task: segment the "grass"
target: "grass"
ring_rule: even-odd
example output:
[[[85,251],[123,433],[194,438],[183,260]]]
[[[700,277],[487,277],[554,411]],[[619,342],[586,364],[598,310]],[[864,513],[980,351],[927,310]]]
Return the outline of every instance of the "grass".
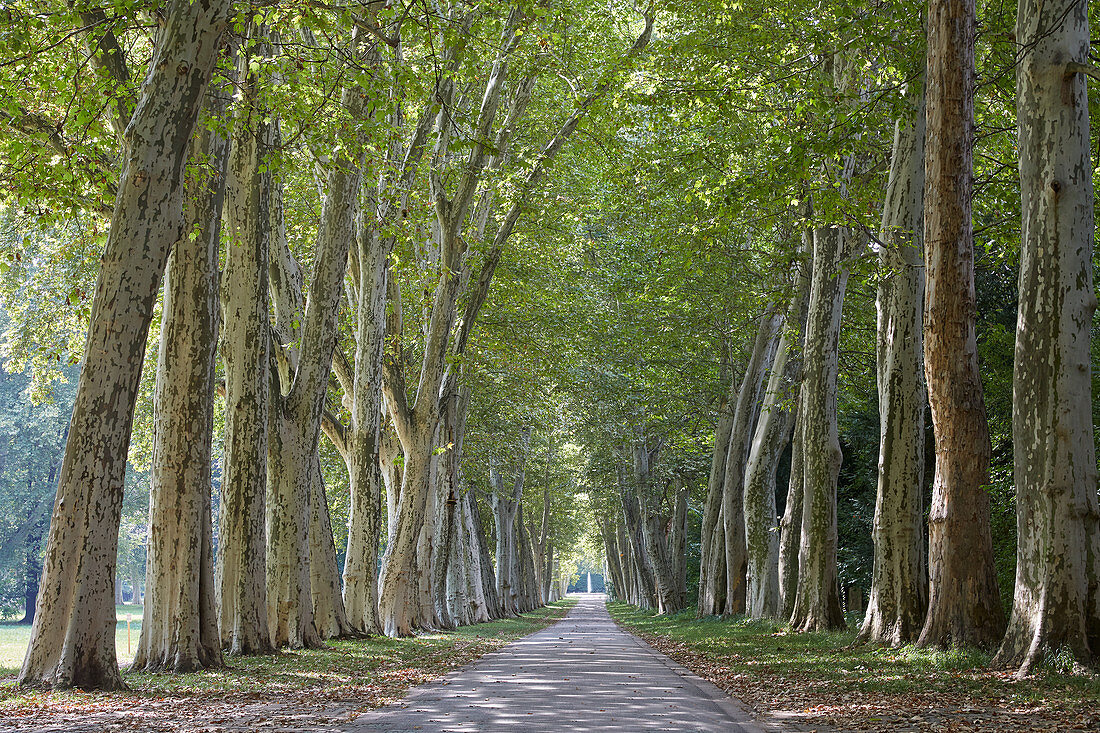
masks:
[[[0,622],[0,678],[16,675],[23,661],[30,636],[31,626],[18,624],[14,622]],[[143,610],[141,606],[120,605],[116,607],[116,649],[120,664],[124,665],[130,662],[139,637]],[[126,618],[131,617],[129,636],[128,637]]]
[[[73,691],[44,691],[19,688],[12,678],[0,680],[0,719],[11,718],[25,724],[63,724],[73,716],[110,725],[137,718],[146,730],[175,730],[181,718],[213,724],[225,716],[238,714],[242,705],[261,708],[256,714],[269,725],[290,726],[303,710],[322,710],[310,719],[317,723],[317,715],[338,715],[345,722],[364,710],[402,698],[409,687],[434,679],[514,640],[555,623],[577,602],[571,597],[518,617],[402,639],[380,637],[330,642],[326,649],[287,651],[274,655],[228,659],[227,669],[184,674],[152,673],[124,673],[124,678],[133,691],[112,693]]]
[[[797,634],[774,622],[744,619],[696,618],[689,611],[665,617],[621,603],[610,603],[609,610],[618,623],[693,670],[762,711],[773,711],[774,717],[828,725],[847,730],[1059,730],[1100,728],[1100,677],[1067,673],[1067,666],[1055,659],[1039,674],[1023,681],[988,667],[992,655],[976,649],[927,650],[909,646],[891,650],[868,645],[853,646],[855,631]]]

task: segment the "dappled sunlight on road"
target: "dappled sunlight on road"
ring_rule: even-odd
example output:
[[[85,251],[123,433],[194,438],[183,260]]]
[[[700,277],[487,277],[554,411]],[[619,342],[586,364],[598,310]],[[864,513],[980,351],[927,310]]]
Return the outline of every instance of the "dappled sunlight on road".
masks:
[[[414,731],[464,732],[543,731],[756,731],[746,714],[711,685],[690,674],[616,626],[605,611],[603,594],[579,594],[580,602],[565,620],[482,658],[470,667],[413,691],[402,703],[363,715],[343,730],[358,733]]]

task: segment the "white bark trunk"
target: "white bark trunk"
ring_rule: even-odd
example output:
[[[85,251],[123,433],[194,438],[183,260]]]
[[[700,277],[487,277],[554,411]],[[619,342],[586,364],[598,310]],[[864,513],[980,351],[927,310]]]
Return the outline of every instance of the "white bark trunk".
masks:
[[[270,139],[269,127],[263,123],[264,111],[256,106],[256,77],[248,72],[248,56],[240,60],[242,90],[237,105],[228,171],[226,208],[227,246],[222,292],[223,334],[226,392],[224,465],[220,500],[216,579],[219,608],[219,629],[223,646],[230,655],[259,654],[273,651],[268,625],[265,575],[266,549],[264,515],[267,487],[267,439],[269,400],[269,349],[267,276],[270,226],[268,189],[261,169]]]
[[[736,402],[723,483],[721,512],[725,551],[726,583],[725,603],[722,612],[727,615],[743,613],[745,609],[747,561],[744,508],[742,503],[744,487],[745,470],[758,415],[765,375],[773,359],[782,319],[769,305],[768,311],[762,316],[759,328]]]
[[[341,596],[340,574],[331,521],[331,516],[320,466],[319,457],[315,455],[313,459],[313,475],[310,499],[309,552],[310,556],[310,585],[313,604],[315,628],[322,640],[357,635],[357,630],[348,622]]]
[[[837,545],[836,490],[842,456],[839,442],[836,413],[838,357],[842,307],[848,274],[846,262],[848,233],[836,228],[814,229],[811,285],[804,354],[808,355],[803,366],[802,410],[799,417],[802,445],[803,498],[801,532],[798,557],[799,573],[791,624],[797,631],[810,631],[844,627],[845,623],[838,596],[836,555]]]
[[[916,640],[923,624],[928,594],[924,541],[922,496],[925,459],[923,357],[923,322],[924,274],[922,244],[922,220],[924,176],[924,125],[922,100],[910,97],[911,113],[896,124],[894,145],[880,237],[879,258],[883,274],[878,290],[877,369],[880,418],[880,444],[877,497],[873,530],[875,558],[867,609],[859,639],[896,647]]]
[[[744,507],[747,561],[746,582],[746,614],[754,618],[779,617],[780,607],[779,564],[780,537],[776,512],[776,470],[781,452],[789,439],[794,420],[794,409],[790,405],[795,399],[801,371],[801,346],[809,281],[802,266],[796,268],[794,275],[795,291],[784,320],[785,326],[777,348],[745,470],[744,491]]]
[[[149,505],[148,588],[140,634],[131,670],[184,672],[222,666],[222,650],[218,631],[214,593],[211,501],[212,489],[211,464],[218,312],[218,253],[228,142],[210,130],[200,129],[192,142],[192,170],[187,185],[185,234],[175,245],[167,268],[154,407],[154,441]],[[224,102],[210,106],[215,115],[226,108]]]
[[[725,475],[725,468],[730,446],[730,436],[733,424],[733,407],[727,398],[723,398],[718,412],[706,500],[700,535],[700,550],[701,554],[697,614],[703,616],[720,614],[724,608],[725,584],[724,543],[716,543],[713,538],[716,532],[721,532],[722,487]]]
[[[189,2],[174,0],[167,9],[166,23],[160,34],[139,103],[127,131],[131,143],[125,157],[110,230],[99,273],[82,369],[57,492],[31,638],[19,677],[21,684],[116,689],[124,687],[115,659],[113,590],[124,471],[139,378],[150,321],[170,248],[181,237],[183,182],[188,146],[226,27],[229,3],[224,0]]]
[[[1016,73],[1022,195],[1022,232],[1017,335],[1014,368],[1013,434],[1017,498],[1018,554],[1013,612],[995,664],[1016,667],[1022,677],[1047,654],[1067,648],[1079,663],[1090,664],[1100,656],[1100,516],[1091,406],[1090,330],[1096,305],[1093,278],[1094,196],[1089,141],[1089,102],[1082,66],[1089,63],[1090,41],[1087,5],[1060,0],[1051,4],[1019,0],[1016,33],[1023,52]]]

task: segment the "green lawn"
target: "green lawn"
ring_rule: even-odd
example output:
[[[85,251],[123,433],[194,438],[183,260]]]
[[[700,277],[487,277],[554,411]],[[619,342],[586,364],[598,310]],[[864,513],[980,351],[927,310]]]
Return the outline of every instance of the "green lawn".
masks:
[[[196,724],[204,720],[214,727],[224,716],[236,714],[242,705],[263,707],[257,714],[271,727],[294,726],[293,720],[303,709],[322,707],[350,719],[359,712],[402,698],[408,688],[465,665],[513,640],[549,626],[564,616],[577,601],[571,597],[519,617],[402,639],[378,637],[330,642],[327,649],[288,651],[275,655],[227,659],[227,669],[185,674],[123,674],[132,691],[112,693],[72,691],[49,692],[19,688],[12,677],[0,681],[0,719],[10,717],[28,724],[63,725],[74,716],[93,716],[105,726],[126,724],[138,717],[144,730],[176,731],[181,718]],[[119,652],[120,659],[125,658],[125,626],[123,622]],[[21,643],[25,645],[29,629],[23,626]]]
[[[31,626],[5,622],[0,624],[0,678],[16,674],[22,663],[30,636]],[[127,664],[134,658],[132,649],[136,647],[141,626],[142,606],[120,605],[116,607],[116,649],[120,664]],[[126,620],[128,615],[131,619],[129,636],[128,637]]]
[[[990,653],[973,649],[929,650],[906,647],[895,650],[862,645],[854,648],[854,632],[794,634],[778,623],[744,619],[696,618],[689,612],[664,617],[625,604],[613,603],[608,606],[616,621],[680,662],[761,711],[778,711],[776,718],[831,725],[844,730],[994,730],[998,731],[1100,729],[1100,677],[1071,674],[1064,660],[1053,660],[1039,675],[1019,682],[1006,672],[989,670]]]

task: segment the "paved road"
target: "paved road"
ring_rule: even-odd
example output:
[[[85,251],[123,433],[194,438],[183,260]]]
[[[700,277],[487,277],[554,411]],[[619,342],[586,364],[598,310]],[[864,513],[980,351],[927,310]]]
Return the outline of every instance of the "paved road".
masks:
[[[617,628],[606,611],[603,594],[582,594],[580,601],[562,622],[515,642],[464,669],[416,689],[400,703],[368,713],[341,728],[349,733],[402,733],[406,731],[502,733],[535,733],[569,731],[637,732],[642,731],[753,732],[762,731],[738,705],[710,683],[684,669],[637,638]]]

